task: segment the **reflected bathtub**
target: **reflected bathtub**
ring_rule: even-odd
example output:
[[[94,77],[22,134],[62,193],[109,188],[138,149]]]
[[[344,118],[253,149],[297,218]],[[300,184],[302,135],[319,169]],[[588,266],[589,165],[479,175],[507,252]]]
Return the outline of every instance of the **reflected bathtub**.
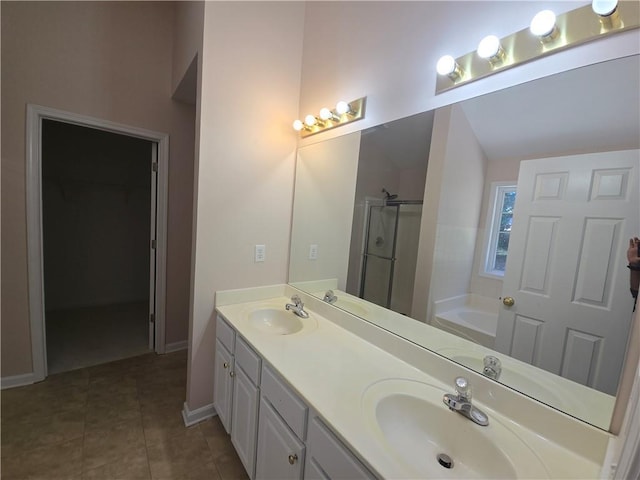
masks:
[[[494,349],[497,328],[499,305],[499,300],[473,294],[469,294],[441,300],[434,303],[434,313],[431,324],[436,327],[454,334],[480,345]]]

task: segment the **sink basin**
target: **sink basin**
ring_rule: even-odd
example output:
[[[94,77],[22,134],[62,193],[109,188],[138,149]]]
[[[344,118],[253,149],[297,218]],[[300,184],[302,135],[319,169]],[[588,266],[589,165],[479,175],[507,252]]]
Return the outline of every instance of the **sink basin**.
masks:
[[[369,313],[367,309],[361,304],[355,301],[350,300],[342,297],[338,297],[338,299],[334,305],[353,314],[357,316],[364,317]]]
[[[248,316],[250,325],[261,332],[276,335],[288,335],[296,333],[302,330],[305,326],[304,322],[311,322],[311,319],[303,319],[297,316],[292,312],[276,308],[262,308],[250,312]]]
[[[548,478],[548,473],[537,457],[522,440],[489,412],[489,426],[479,426],[461,415],[448,409],[442,402],[443,389],[429,384],[403,379],[387,379],[368,386],[362,397],[364,419],[377,440],[383,444],[384,450],[391,452],[403,470],[397,476],[407,478],[482,478],[487,479]]]

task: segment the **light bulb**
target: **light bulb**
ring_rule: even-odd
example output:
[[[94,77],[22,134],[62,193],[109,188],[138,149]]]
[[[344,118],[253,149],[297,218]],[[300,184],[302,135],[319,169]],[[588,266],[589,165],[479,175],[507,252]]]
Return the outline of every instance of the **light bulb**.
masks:
[[[293,129],[297,131],[301,131],[304,127],[304,126],[303,122],[298,119],[293,122]]]
[[[326,108],[322,108],[319,113],[320,118],[325,121],[329,120],[333,118],[333,114],[329,109],[325,107]]]
[[[310,127],[314,126],[317,122],[317,121],[316,117],[310,114],[306,116],[305,119],[304,123],[308,126]]]
[[[338,115],[342,115],[350,111],[351,110],[350,106],[347,102],[343,101],[339,101],[336,105],[336,111]]]
[[[437,63],[436,67],[438,74],[443,75],[448,75],[452,74],[455,70],[456,66],[456,62],[454,58],[449,55],[445,55],[440,58]]]
[[[543,10],[535,15],[532,20],[530,26],[530,32],[539,37],[546,37],[551,36],[555,29],[556,25],[556,17],[554,13],[550,10]]]
[[[618,2],[617,0],[592,0],[592,9],[597,15],[601,16],[606,17],[614,13],[616,10]]]
[[[499,52],[501,48],[500,41],[496,35],[490,35],[483,38],[478,45],[477,52],[480,57],[484,59],[488,59],[496,56]]]
[[[437,72],[441,75],[445,75],[449,77],[454,83],[459,80],[464,76],[464,72],[460,66],[453,57],[449,55],[445,55],[438,60],[436,67]]]

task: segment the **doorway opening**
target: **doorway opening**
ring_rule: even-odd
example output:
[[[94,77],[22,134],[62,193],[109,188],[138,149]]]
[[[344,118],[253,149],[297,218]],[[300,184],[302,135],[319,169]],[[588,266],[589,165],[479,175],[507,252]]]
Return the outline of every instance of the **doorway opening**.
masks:
[[[150,352],[164,353],[164,319],[168,150],[168,135],[38,106],[29,105],[27,111],[27,205],[29,261],[30,316],[32,337],[33,381],[40,381],[49,374],[80,368]]]
[[[153,258],[149,242],[155,235],[155,177],[152,166],[157,163],[155,142],[148,140],[49,119],[42,122],[42,208],[44,285],[47,369],[50,374],[81,368],[150,352],[154,344],[153,332],[148,327],[150,316],[155,311],[154,280],[150,275]]]

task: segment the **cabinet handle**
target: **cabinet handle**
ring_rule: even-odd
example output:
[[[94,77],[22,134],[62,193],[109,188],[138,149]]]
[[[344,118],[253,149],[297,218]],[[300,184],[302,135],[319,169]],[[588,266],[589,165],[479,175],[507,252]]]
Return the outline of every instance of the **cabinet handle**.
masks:
[[[230,377],[234,377],[235,376],[235,372],[234,371],[230,371],[229,373]]]
[[[288,460],[291,465],[294,465],[298,459],[298,458],[297,454],[293,454],[288,456]]]
[[[223,368],[227,369],[229,367],[229,363],[225,362],[223,364]]]

